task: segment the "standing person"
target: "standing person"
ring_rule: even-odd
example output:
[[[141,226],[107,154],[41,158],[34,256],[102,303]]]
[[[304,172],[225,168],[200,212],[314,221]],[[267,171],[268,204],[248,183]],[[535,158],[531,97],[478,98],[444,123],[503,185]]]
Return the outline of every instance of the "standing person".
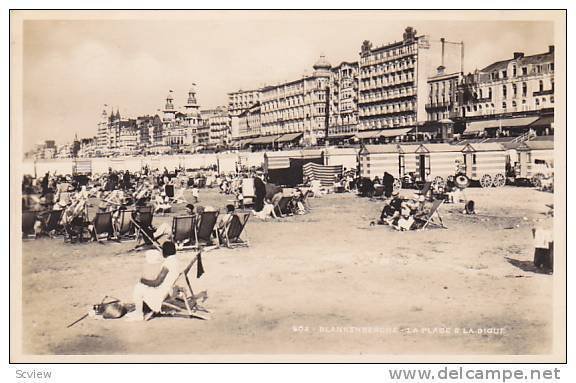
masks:
[[[126,170],[123,176],[123,182],[124,190],[128,190],[131,189],[131,185],[130,172],[127,170]]]
[[[257,212],[261,211],[264,205],[264,200],[266,196],[266,186],[260,177],[254,177],[254,191],[255,195],[254,202],[254,210]]]
[[[385,197],[388,198],[392,196],[394,181],[394,176],[387,172],[385,172],[383,177],[384,193]]]
[[[199,189],[196,183],[195,182],[192,188],[192,196],[194,200],[194,204],[195,203],[199,202]]]

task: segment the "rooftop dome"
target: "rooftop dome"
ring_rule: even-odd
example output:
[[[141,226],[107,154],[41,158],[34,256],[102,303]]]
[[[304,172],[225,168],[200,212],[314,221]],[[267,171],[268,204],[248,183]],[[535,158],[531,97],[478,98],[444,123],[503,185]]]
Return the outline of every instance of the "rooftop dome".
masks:
[[[321,55],[317,62],[313,65],[313,68],[316,70],[323,69],[327,69],[327,70],[331,69],[331,65],[326,59],[324,55]]]

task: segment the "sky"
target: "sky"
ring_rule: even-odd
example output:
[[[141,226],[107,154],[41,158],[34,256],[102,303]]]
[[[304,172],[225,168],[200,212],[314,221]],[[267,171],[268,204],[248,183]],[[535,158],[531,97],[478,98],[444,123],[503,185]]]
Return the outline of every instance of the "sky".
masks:
[[[406,26],[413,26],[420,35],[429,34],[433,47],[440,49],[437,40],[443,37],[450,41],[465,41],[464,71],[468,72],[485,67],[495,61],[511,58],[514,51],[522,51],[527,55],[545,52],[554,41],[554,25],[546,21],[465,21],[449,15],[441,20],[422,20],[422,13],[391,15],[389,11],[335,12],[322,11],[294,12],[219,12],[165,13],[153,19],[134,18],[127,16],[93,20],[26,20],[23,24],[23,108],[24,150],[30,150],[36,142],[54,138],[58,143],[71,141],[77,133],[79,138],[96,136],[97,124],[105,104],[127,117],[158,113],[169,91],[173,90],[177,108],[184,105],[191,83],[197,83],[197,99],[203,109],[227,104],[227,93],[241,89],[251,89],[301,77],[306,72],[310,73],[314,63],[322,53],[333,66],[343,61],[356,61],[363,40],[369,40],[376,46],[400,40]],[[447,49],[447,60],[457,71],[460,65],[458,47],[450,45]]]

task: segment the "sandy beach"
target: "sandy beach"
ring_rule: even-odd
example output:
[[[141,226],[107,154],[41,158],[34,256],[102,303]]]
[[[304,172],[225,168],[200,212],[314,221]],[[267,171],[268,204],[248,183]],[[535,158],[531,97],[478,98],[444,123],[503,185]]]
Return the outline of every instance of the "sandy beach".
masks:
[[[229,249],[223,248],[204,253],[205,276],[191,281],[195,292],[207,290],[209,298],[203,305],[211,311],[211,320],[159,318],[146,322],[86,319],[71,328],[65,327],[107,294],[129,302],[144,261],[142,252],[128,252],[135,242],[65,244],[62,238],[24,240],[22,264],[23,351],[28,354],[461,354],[546,354],[552,350],[552,321],[553,275],[541,273],[532,266],[533,250],[531,229],[537,219],[546,219],[547,204],[552,203],[553,195],[528,188],[507,186],[499,189],[468,188],[465,194],[476,202],[478,215],[462,215],[462,204],[442,206],[440,212],[447,228],[398,233],[385,226],[370,226],[369,222],[379,216],[382,203],[348,194],[329,195],[311,200],[312,213],[266,222],[251,217],[247,227],[250,248]],[[199,204],[223,207],[229,197],[212,190],[201,190]],[[183,211],[180,206],[171,214],[153,219],[156,225]]]

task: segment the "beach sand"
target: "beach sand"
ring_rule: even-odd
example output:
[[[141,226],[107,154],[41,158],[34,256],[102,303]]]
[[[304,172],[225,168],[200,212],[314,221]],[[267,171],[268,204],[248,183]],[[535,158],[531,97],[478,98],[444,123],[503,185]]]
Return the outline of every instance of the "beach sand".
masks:
[[[532,189],[507,186],[500,189],[468,188],[467,197],[476,201],[477,216],[462,215],[462,204],[441,206],[440,212],[447,228],[398,233],[385,226],[370,226],[369,222],[379,216],[383,204],[349,194],[337,194],[311,200],[312,213],[264,223],[251,216],[247,229],[250,248],[212,250],[203,255],[205,275],[198,279],[191,273],[194,291],[207,290],[209,298],[203,305],[211,311],[211,320],[159,318],[146,322],[86,319],[71,328],[65,327],[108,294],[131,303],[133,286],[139,278],[144,258],[143,252],[127,252],[135,242],[67,244],[61,239],[26,240],[23,246],[23,352],[29,354],[425,354],[546,354],[552,350],[552,318],[553,276],[539,272],[532,267],[533,249],[531,229],[535,219],[542,219],[554,195]],[[199,204],[224,207],[229,197],[212,190],[201,190]],[[170,222],[172,216],[154,217],[154,223]],[[493,328],[492,334],[481,333]]]

